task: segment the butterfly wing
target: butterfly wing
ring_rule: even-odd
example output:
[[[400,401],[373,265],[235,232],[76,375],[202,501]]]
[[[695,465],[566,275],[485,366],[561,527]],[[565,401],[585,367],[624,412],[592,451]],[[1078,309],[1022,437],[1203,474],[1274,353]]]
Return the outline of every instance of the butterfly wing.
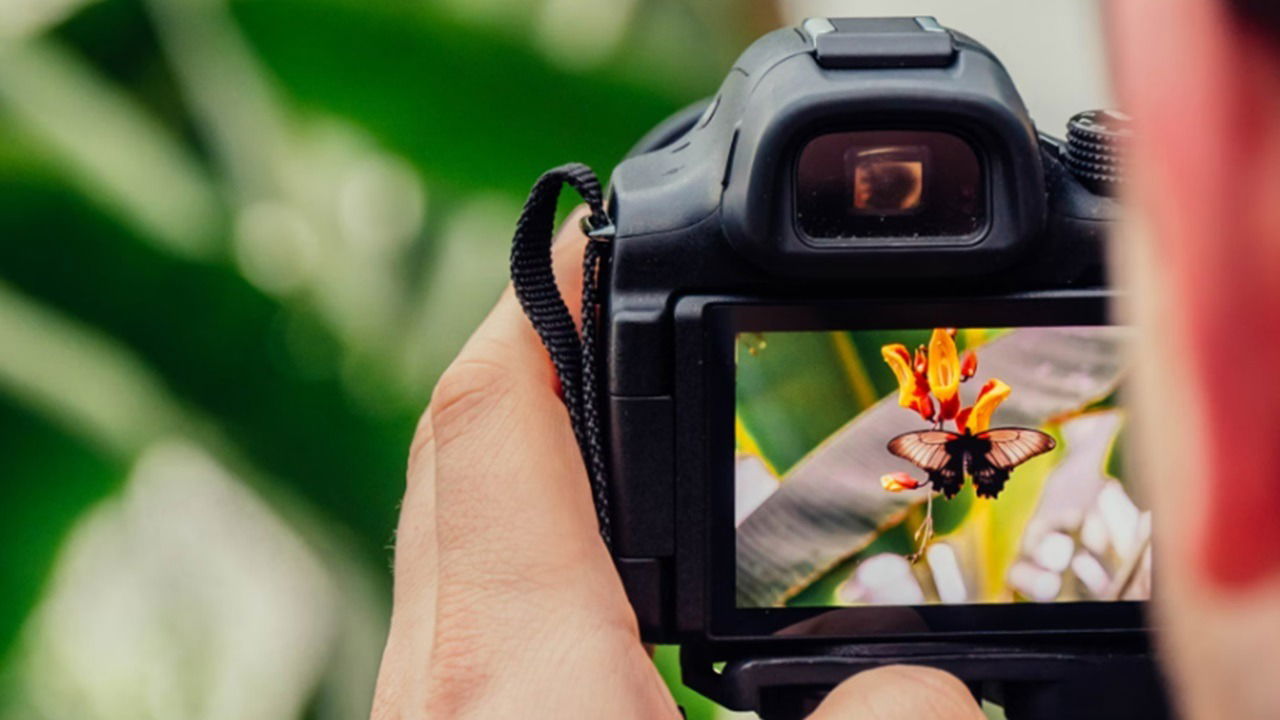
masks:
[[[890,453],[905,459],[927,472],[928,479],[935,489],[952,498],[963,486],[964,452],[956,452],[955,443],[962,438],[958,434],[935,430],[913,432],[900,435],[889,441],[887,448]]]
[[[929,471],[937,471],[946,466],[952,459],[950,444],[960,438],[958,434],[937,430],[905,433],[891,439],[887,446],[888,452],[905,459],[922,469]]]
[[[969,471],[973,478],[978,497],[996,498],[1009,478],[1012,470],[1033,457],[1049,452],[1057,446],[1052,437],[1040,431],[1023,428],[1006,427],[994,429],[978,434],[975,439],[984,445],[968,456]]]
[[[936,490],[948,498],[953,498],[962,489],[964,481],[964,453],[954,453],[947,465],[937,470],[928,473],[928,479]]]
[[[1051,451],[1056,448],[1056,442],[1052,437],[1038,430],[1011,427],[993,429],[980,434],[976,437],[990,442],[990,448],[985,454],[985,459],[999,469],[1010,470],[1032,458]]]
[[[995,499],[1003,489],[1010,476],[1010,470],[1000,468],[991,463],[984,454],[973,454],[969,456],[968,470],[973,479],[975,490],[978,497]]]

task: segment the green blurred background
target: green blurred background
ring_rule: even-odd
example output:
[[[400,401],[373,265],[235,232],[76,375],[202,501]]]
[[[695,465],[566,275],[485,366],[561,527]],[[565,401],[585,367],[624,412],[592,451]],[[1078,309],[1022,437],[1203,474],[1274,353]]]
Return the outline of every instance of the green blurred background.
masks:
[[[578,159],[606,174],[637,137],[668,113],[714,90],[735,55],[757,34],[810,14],[931,13],[986,40],[1003,55],[1044,123],[1057,127],[1073,109],[1105,104],[1093,3],[1057,0],[1026,8],[1012,0],[959,2],[686,0],[0,0],[0,718],[352,718],[366,715],[389,610],[390,551],[408,441],[435,379],[504,284],[510,230],[529,184],[547,167]],[[713,715],[711,706],[682,692],[693,718]],[[662,649],[658,661],[670,676],[673,651]]]

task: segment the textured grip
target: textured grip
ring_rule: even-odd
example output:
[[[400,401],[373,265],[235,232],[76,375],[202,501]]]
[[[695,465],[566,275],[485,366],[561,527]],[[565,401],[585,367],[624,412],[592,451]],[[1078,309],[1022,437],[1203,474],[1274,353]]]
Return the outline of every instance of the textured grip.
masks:
[[[1128,142],[1132,134],[1130,118],[1116,111],[1096,110],[1078,114],[1069,121],[1067,143],[1063,159],[1074,177],[1095,193],[1108,196],[1115,195],[1125,180],[1125,155]]]

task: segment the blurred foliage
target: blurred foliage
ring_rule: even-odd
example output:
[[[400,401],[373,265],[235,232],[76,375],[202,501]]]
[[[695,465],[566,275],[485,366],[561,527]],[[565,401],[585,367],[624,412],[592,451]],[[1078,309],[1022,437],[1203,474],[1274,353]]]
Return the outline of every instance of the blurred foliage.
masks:
[[[586,161],[605,175],[640,135],[671,112],[713,91],[729,62],[749,40],[778,22],[772,1],[636,0],[616,4],[601,18],[593,2],[323,0],[103,0],[57,10],[22,34],[0,43],[0,302],[10,321],[0,316],[0,555],[0,671],[12,679],[31,653],[14,644],[48,582],[66,537],[91,508],[119,491],[142,451],[172,434],[198,442],[274,508],[327,562],[349,555],[375,577],[384,622],[390,577],[386,571],[408,442],[435,378],[495,296],[505,273],[506,243],[523,195],[541,171],[570,160]],[[307,704],[311,717],[341,716],[323,684]],[[361,246],[356,220],[387,235],[384,245]],[[708,717],[712,707],[690,695],[691,717]],[[657,662],[670,675],[675,653],[665,649]],[[409,219],[389,230],[378,223],[385,217]]]
[[[0,451],[6,471],[4,502],[0,504],[0,653],[12,645],[21,623],[36,602],[42,582],[53,561],[59,542],[85,507],[117,490],[123,478],[124,468],[118,459],[102,454],[6,397],[0,397]],[[16,482],[24,478],[41,478],[57,482]]]

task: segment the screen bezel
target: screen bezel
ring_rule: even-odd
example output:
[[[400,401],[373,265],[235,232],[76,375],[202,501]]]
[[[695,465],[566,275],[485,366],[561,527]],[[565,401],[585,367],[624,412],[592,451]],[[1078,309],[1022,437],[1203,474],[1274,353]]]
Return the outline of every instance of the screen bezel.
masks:
[[[704,379],[708,435],[705,447],[710,521],[707,571],[708,633],[711,638],[757,639],[796,638],[838,640],[956,639],[999,634],[1121,633],[1144,630],[1144,601],[837,607],[833,608],[740,608],[736,606],[736,532],[733,522],[734,482],[735,343],[738,332],[865,330],[929,327],[1039,327],[1109,325],[1109,296],[1098,291],[1037,293],[990,299],[881,300],[810,304],[714,303],[703,309]]]

